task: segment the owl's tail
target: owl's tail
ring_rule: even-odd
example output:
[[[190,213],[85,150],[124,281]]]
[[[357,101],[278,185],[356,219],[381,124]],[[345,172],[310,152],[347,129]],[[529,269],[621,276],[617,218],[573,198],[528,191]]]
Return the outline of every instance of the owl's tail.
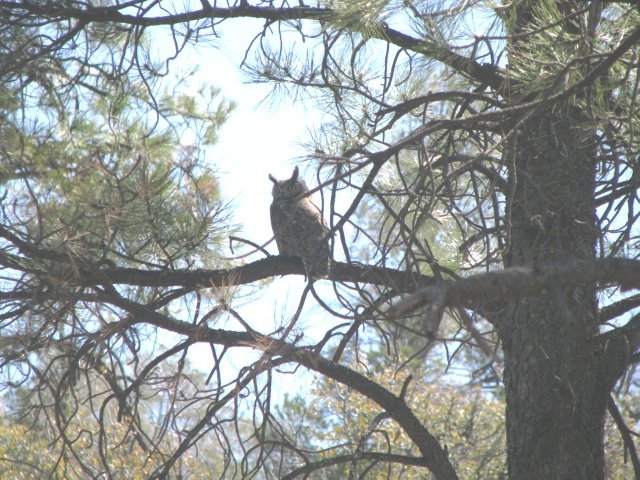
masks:
[[[311,259],[305,260],[303,259],[304,266],[308,277],[314,280],[319,279],[326,279],[330,278],[331,270],[331,260],[328,256],[324,255]]]

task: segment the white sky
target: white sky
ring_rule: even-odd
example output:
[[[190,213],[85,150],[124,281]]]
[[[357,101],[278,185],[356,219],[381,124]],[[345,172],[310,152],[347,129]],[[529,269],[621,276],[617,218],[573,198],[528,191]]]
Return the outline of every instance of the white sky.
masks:
[[[252,38],[261,27],[260,22],[239,20],[222,29],[223,34],[218,49],[208,48],[197,50],[201,55],[199,70],[200,78],[220,88],[223,96],[236,102],[237,107],[219,133],[219,143],[211,149],[210,158],[218,166],[224,198],[232,200],[237,213],[237,221],[243,225],[243,234],[257,243],[262,243],[270,238],[269,208],[272,184],[268,179],[269,172],[278,178],[287,178],[291,174],[296,158],[304,156],[308,153],[301,146],[307,132],[319,118],[319,114],[312,106],[282,98],[276,101],[270,96],[271,86],[263,84],[248,84],[238,67]],[[275,245],[270,245],[269,251],[276,254]]]
[[[229,22],[215,48],[198,46],[172,63],[170,68],[185,69],[191,68],[190,62],[198,62],[197,81],[204,82],[221,89],[222,96],[236,102],[236,108],[218,134],[218,144],[207,149],[206,156],[217,169],[224,201],[230,201],[234,212],[233,221],[241,227],[237,235],[262,245],[273,236],[269,216],[272,183],[268,179],[269,172],[278,178],[288,178],[297,161],[308,154],[301,145],[310,131],[320,123],[321,113],[311,102],[270,97],[271,86],[264,84],[249,84],[239,68],[247,46],[261,27],[261,22],[240,20]],[[276,325],[286,324],[298,304],[302,291],[306,284],[302,276],[275,278],[268,287],[258,286],[250,296],[235,299],[233,305],[253,328],[264,333],[270,333]],[[337,323],[316,305],[314,299],[307,299],[305,314],[295,327],[304,329],[306,338],[321,338],[328,326]],[[190,348],[193,365],[207,372],[213,363],[209,346],[201,345]],[[288,375],[286,382],[275,382],[277,396],[300,389],[300,369],[294,383]],[[239,368],[255,360],[258,355],[246,349],[233,356],[234,367]],[[309,186],[315,185],[314,179],[302,166],[301,171]],[[214,325],[220,328],[240,329],[238,323]],[[258,253],[237,263],[253,261],[263,257]],[[276,244],[272,242],[267,248],[270,253],[277,254]],[[236,373],[233,367],[227,372],[231,378]],[[324,288],[316,283],[317,288]]]

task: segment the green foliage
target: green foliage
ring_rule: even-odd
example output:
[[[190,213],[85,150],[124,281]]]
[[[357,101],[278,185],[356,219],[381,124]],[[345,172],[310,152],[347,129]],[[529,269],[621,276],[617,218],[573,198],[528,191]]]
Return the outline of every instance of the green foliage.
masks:
[[[154,387],[139,386],[125,398],[114,398],[113,391],[122,393],[142,363],[148,363],[163,347],[161,340],[174,339],[145,324],[119,328],[119,321],[130,321],[116,307],[72,301],[68,294],[99,295],[108,290],[119,299],[126,298],[151,311],[159,296],[158,289],[129,286],[117,290],[108,282],[94,290],[78,286],[78,270],[98,272],[119,266],[143,269],[213,268],[225,265],[220,246],[232,229],[229,210],[222,200],[215,167],[206,149],[217,141],[219,129],[235,106],[221,97],[220,90],[207,85],[193,88],[192,71],[180,78],[171,77],[151,91],[148,84],[126,76],[113,80],[102,67],[96,77],[82,76],[103,60],[108,64],[127,39],[121,29],[102,26],[90,29],[85,41],[97,49],[90,65],[72,81],[73,60],[59,68],[44,68],[28,78],[17,76],[0,88],[0,223],[3,229],[0,253],[16,269],[2,272],[3,289],[42,292],[49,298],[37,298],[24,309],[3,305],[0,353],[6,414],[0,428],[0,478],[87,478],[93,475],[126,479],[146,479],[164,463],[182,439],[176,431],[194,422],[187,412],[169,428],[157,419],[173,414],[174,405],[163,392],[162,375],[173,385],[205,382],[184,361],[163,372],[161,366],[147,373],[154,377]],[[220,474],[218,453],[212,442],[200,442],[200,458],[194,449],[184,453],[170,472],[169,478],[206,478]],[[16,28],[16,43],[38,33]],[[21,252],[12,240],[32,246]],[[15,395],[16,386],[26,394]]]
[[[13,123],[6,123],[1,133],[6,162],[0,171],[0,180],[9,191],[23,187],[28,180],[31,198],[4,212],[6,216],[29,217],[28,228],[51,248],[70,251],[89,259],[116,263],[170,264],[175,267],[191,265],[216,265],[216,247],[228,232],[228,219],[220,198],[213,168],[202,159],[201,145],[215,143],[217,130],[234,106],[218,99],[219,91],[209,88],[209,101],[195,103],[194,95],[165,94],[161,99],[160,119],[150,117],[145,106],[151,99],[145,92],[133,86],[112,96],[90,95],[85,98],[74,95],[56,102],[45,89],[33,89],[41,98],[39,114],[29,110],[27,119],[11,104],[4,109],[4,115]],[[69,102],[76,102],[76,110],[69,115]],[[190,136],[193,141],[184,143]]]
[[[448,381],[435,355],[424,361],[411,363],[422,367],[410,369],[414,378],[404,399],[418,414],[421,421],[448,451],[451,460],[462,480],[507,478],[506,459],[505,406],[502,391],[489,391],[476,384]],[[309,392],[286,398],[278,415],[293,445],[315,450],[315,462],[354,452],[358,448],[365,452],[384,452],[414,456],[419,455],[409,438],[391,420],[374,421],[380,413],[379,407],[359,394],[325,378],[315,377]],[[356,465],[348,462],[337,465],[326,472],[326,478],[348,478],[350,474],[367,471],[367,478],[426,478],[424,468],[382,463],[373,466],[365,457]],[[613,420],[609,416],[605,429],[605,456],[607,464],[607,479],[620,480],[633,477],[633,467],[627,457],[621,435]],[[394,371],[386,367],[374,368],[375,363],[383,364],[381,352],[369,355],[378,359],[373,365],[367,362],[369,369],[360,371],[395,394],[400,392],[409,371]],[[633,417],[634,394],[620,396],[623,418]],[[301,462],[292,454],[285,458],[292,470]]]
[[[5,478],[31,480],[46,478],[60,479],[64,478],[62,474],[50,474],[55,471],[57,458],[55,452],[51,451],[49,442],[46,438],[39,436],[27,427],[21,424],[5,418],[0,424],[0,477]],[[60,472],[64,472],[64,462],[59,466]]]
[[[189,3],[174,8],[144,1],[122,4],[101,0],[92,4],[48,2],[44,16],[39,2],[5,2],[1,9],[19,21],[2,23],[0,61],[0,258],[3,263],[0,356],[5,388],[20,387],[32,393],[6,407],[10,414],[0,426],[0,476],[149,478],[170,458],[169,477],[277,476],[311,462],[328,462],[322,478],[426,478],[414,443],[380,406],[342,384],[318,377],[310,390],[283,402],[274,421],[271,393],[273,373],[287,361],[296,373],[301,358],[324,360],[304,365],[330,374],[333,339],[346,339],[340,363],[398,395],[442,445],[461,479],[506,477],[505,394],[498,380],[504,362],[494,326],[507,341],[524,339],[525,348],[507,350],[515,358],[523,352],[550,359],[563,356],[540,347],[529,351],[521,315],[529,310],[505,297],[495,304],[465,304],[468,310],[445,305],[446,288],[436,284],[430,302],[403,318],[388,317],[388,307],[431,281],[414,273],[452,282],[464,275],[511,264],[520,251],[512,239],[531,237],[531,249],[552,244],[545,235],[593,221],[602,256],[636,251],[637,95],[637,49],[631,47],[592,78],[588,77],[640,24],[637,8],[604,2],[420,0],[333,0],[311,7],[241,2],[225,11]],[[311,292],[331,317],[317,344],[293,327],[261,335],[264,324],[235,311],[225,292],[175,283],[168,288],[109,280],[116,267],[132,267],[168,278],[178,269],[227,266],[220,247],[232,227],[212,163],[204,156],[233,108],[211,85],[191,86],[192,71],[174,78],[168,72],[185,45],[219,35],[219,23],[257,12],[267,18],[242,62],[257,51],[251,77],[300,98],[312,98],[327,115],[309,143],[317,150],[318,176],[334,180],[324,185],[326,218],[345,225],[335,233],[335,258],[365,265],[366,275]],[[585,178],[597,186],[583,198],[604,200],[588,219],[562,215],[555,197],[572,178],[540,182],[535,167],[557,147],[559,164],[582,148],[586,143]],[[613,422],[606,423],[607,466],[610,478],[626,478],[633,474]],[[189,367],[189,348],[201,342],[212,347],[209,378]],[[553,339],[558,322],[544,304],[530,321]],[[537,150],[527,136],[538,112],[550,123],[532,130],[554,148]],[[256,362],[238,368],[232,350],[257,350]],[[634,392],[620,398],[625,418],[636,418]],[[406,274],[409,287],[391,279],[369,284],[369,275]],[[162,59],[154,58],[155,40],[172,35]],[[206,330],[208,324],[229,313],[229,330]],[[371,459],[379,453],[405,456],[405,463]],[[439,331],[427,331],[422,324],[443,314]],[[585,336],[587,352],[598,339],[592,328]],[[582,138],[561,138],[571,129],[586,133]],[[569,90],[562,103],[547,100]],[[509,373],[519,380],[518,361]],[[599,459],[598,442],[589,454]],[[350,265],[338,272],[348,278]]]
[[[611,51],[611,46],[619,43],[639,22],[638,12],[623,10],[615,6],[607,11],[597,28],[591,34],[591,38],[585,37],[584,31],[578,29],[577,25],[588,20],[587,13],[575,16],[572,21],[576,26],[572,32],[561,20],[567,12],[561,10],[560,3],[552,1],[533,2],[531,7],[524,10],[532,19],[525,24],[516,48],[509,44],[509,75],[519,83],[518,92],[529,100],[558,93],[580,82],[596,63]],[[590,82],[591,94],[587,96],[588,102],[584,103],[585,97],[580,90],[576,91],[572,101],[581,101],[586,108],[598,108],[592,118],[600,120],[599,116],[607,112],[611,105],[605,106],[608,100],[605,93],[626,85],[628,70],[624,64],[632,61],[633,52],[629,51],[622,57],[622,61],[614,63],[606,74],[594,79]],[[518,2],[511,8],[505,10],[511,19],[506,22],[506,31],[510,33],[518,19],[517,13],[524,7],[523,2]]]
[[[73,412],[73,418],[65,428],[66,443],[60,441],[59,437],[38,418],[44,415],[55,415],[53,407],[43,410],[41,405],[21,405],[20,410],[28,413],[19,415],[7,411],[0,425],[0,477],[8,479],[87,479],[87,472],[103,472],[111,478],[134,480],[148,479],[156,467],[162,463],[166,454],[179,439],[172,437],[167,437],[153,448],[136,436],[136,427],[118,415],[114,402],[102,404],[107,407],[100,410],[101,420],[97,421],[98,412],[91,409],[91,405],[99,405],[107,396],[103,393]],[[201,445],[202,454],[197,456],[192,452],[186,453],[168,478],[210,478],[219,471],[216,465],[216,452],[204,441]],[[153,412],[144,410],[141,416],[145,422],[152,420]],[[145,408],[163,409],[160,403],[154,405],[144,404]],[[98,447],[104,442],[102,454]],[[30,411],[37,412],[39,416],[31,415]]]
[[[506,473],[504,414],[504,403],[476,386],[449,384],[426,363],[422,372],[414,371],[414,378],[404,399],[418,414],[420,420],[441,443],[445,445],[460,477],[464,479],[487,478],[498,478]],[[291,432],[291,441],[299,445],[311,445],[318,452],[316,461],[354,452],[358,448],[365,452],[381,452],[412,456],[420,456],[406,434],[389,420],[382,420],[378,425],[374,420],[381,412],[373,402],[352,391],[325,379],[315,379],[310,394],[287,399],[281,409],[286,431]],[[331,478],[348,478],[350,474],[367,471],[367,478],[425,478],[424,468],[381,462],[372,467],[367,459],[363,459],[355,466],[349,463],[338,465],[331,470]],[[396,394],[401,391],[407,373],[395,372],[387,368],[376,373],[369,372],[367,376]],[[340,446],[325,450],[329,445]]]
[[[390,250],[384,253],[391,261],[400,264],[412,255],[411,263],[422,268],[421,273],[428,275],[434,274],[431,268],[432,260],[436,260],[439,265],[453,272],[459,272],[464,262],[463,254],[456,248],[462,241],[462,236],[453,218],[438,206],[428,191],[439,187],[430,183],[419,156],[409,153],[401,157],[395,166],[382,169],[376,180],[376,197],[362,206],[358,213],[367,231],[378,231],[381,236],[389,239],[384,245]],[[413,191],[413,195],[407,196],[403,194],[407,186]]]
[[[353,1],[345,0],[335,0],[327,3],[332,9],[332,14],[329,20],[331,26],[337,30],[346,30],[359,33],[365,38],[379,35],[381,31],[381,27],[380,23],[390,14],[390,2],[387,0],[357,0]]]

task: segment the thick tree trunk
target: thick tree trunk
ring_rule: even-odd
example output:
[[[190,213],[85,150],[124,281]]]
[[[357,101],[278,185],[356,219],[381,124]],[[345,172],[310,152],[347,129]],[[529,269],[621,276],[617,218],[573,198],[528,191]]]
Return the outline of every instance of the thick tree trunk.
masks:
[[[603,360],[592,341],[597,329],[597,305],[595,288],[588,287],[568,291],[561,285],[551,285],[545,295],[511,303],[505,310],[501,330],[505,359],[505,377],[507,409],[508,466],[510,479],[599,479],[604,477],[603,426],[609,388]],[[553,113],[547,112],[529,120],[513,145],[514,162],[511,173],[515,188],[510,207],[510,244],[505,263],[509,266],[542,264],[594,257],[596,237],[594,194],[595,163],[591,132],[581,129],[585,119],[570,111],[560,112],[557,105]]]

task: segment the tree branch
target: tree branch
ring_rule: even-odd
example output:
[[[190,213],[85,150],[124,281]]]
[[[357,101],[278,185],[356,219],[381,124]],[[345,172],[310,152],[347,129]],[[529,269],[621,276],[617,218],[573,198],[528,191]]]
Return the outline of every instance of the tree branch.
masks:
[[[181,286],[189,289],[231,286],[248,284],[275,276],[286,275],[305,275],[303,263],[298,257],[271,256],[245,265],[227,269],[211,270],[144,270],[132,268],[111,267],[107,264],[95,265],[91,261],[78,257],[73,259],[77,276],[75,283],[82,286],[91,286],[97,284],[119,284],[152,287],[168,287]],[[350,263],[332,262],[331,280],[339,282],[347,282],[373,284],[389,287],[401,293],[413,292],[418,288],[434,284],[435,280],[429,276],[405,272],[390,268]],[[0,238],[4,238],[10,242],[27,258],[45,260],[67,265],[70,259],[68,254],[34,244],[19,237],[8,229],[0,225]],[[0,256],[0,266],[13,269],[20,269],[20,265],[28,265],[30,262],[18,256]]]
[[[431,303],[434,298],[443,306],[471,307],[474,303],[502,300],[513,300],[542,293],[549,288],[572,288],[579,284],[592,283],[618,283],[625,289],[640,288],[640,261],[617,258],[607,259],[579,260],[564,263],[532,267],[515,267],[499,271],[476,275],[455,281],[445,281],[422,289],[392,307],[389,312],[394,317],[404,316],[422,306]]]
[[[252,18],[273,21],[304,20],[330,20],[336,13],[335,9],[303,6],[280,8],[251,6],[241,2],[239,6],[224,8],[206,6],[199,10],[173,14],[156,16],[133,15],[121,13],[122,6],[74,8],[49,3],[41,4],[25,2],[0,1],[0,12],[5,15],[16,17],[26,14],[58,18],[74,18],[87,23],[115,23],[140,27],[165,26],[210,19]],[[371,37],[387,41],[401,48],[413,51],[434,59],[498,90],[503,84],[503,77],[495,66],[488,64],[480,64],[470,59],[438,45],[415,38],[391,28],[386,23],[378,23],[371,33]],[[125,6],[131,9],[131,2]],[[136,3],[143,4],[144,0]]]
[[[74,298],[79,298],[85,301],[97,301],[107,303],[125,310],[135,319],[131,324],[146,323],[185,336],[198,342],[221,344],[227,346],[246,347],[260,350],[274,358],[281,358],[296,363],[354,389],[380,406],[399,424],[416,445],[424,458],[424,462],[437,479],[451,480],[458,479],[446,453],[437,440],[422,424],[402,398],[395,395],[380,385],[356,371],[327,359],[306,347],[299,347],[281,340],[257,333],[227,331],[219,329],[213,329],[205,325],[196,325],[178,320],[132,301],[123,298],[105,294],[74,294]]]
[[[640,460],[637,453],[632,435],[633,431],[629,429],[625,423],[613,397],[610,394],[607,407],[610,414],[614,420],[622,438],[623,442],[631,460],[635,475],[636,478],[640,478]]]
[[[640,294],[637,294],[621,300],[617,302],[602,308],[601,310],[599,319],[602,324],[618,317],[631,310],[640,306]]]
[[[352,462],[355,454],[349,454],[323,459],[319,461],[307,464],[292,471],[281,479],[284,480],[293,480],[297,477],[307,478],[314,471],[343,463],[348,463]],[[358,454],[358,459],[371,460],[377,462],[385,462],[422,467],[426,466],[424,459],[419,457],[413,457],[395,454],[391,454],[379,452],[362,452]]]
[[[302,261],[296,257],[272,256],[244,265],[228,269],[212,270],[176,270],[148,271],[131,268],[110,268],[98,272],[85,270],[81,272],[79,283],[83,286],[102,283],[106,279],[113,284],[121,284],[152,287],[160,287],[181,286],[186,288],[219,287],[249,284],[261,280],[280,275],[306,275]],[[349,263],[333,262],[330,279],[334,281],[373,284],[386,286],[402,293],[412,292],[421,287],[434,284],[435,280],[429,276],[410,273],[388,268]]]

